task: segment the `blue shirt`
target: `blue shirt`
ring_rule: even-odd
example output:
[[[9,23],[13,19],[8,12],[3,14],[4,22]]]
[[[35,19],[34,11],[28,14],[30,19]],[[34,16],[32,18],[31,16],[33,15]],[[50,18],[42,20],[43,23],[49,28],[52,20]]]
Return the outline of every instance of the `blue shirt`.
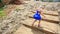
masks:
[[[33,18],[37,20],[41,20],[41,17],[39,11],[37,10],[33,17]]]

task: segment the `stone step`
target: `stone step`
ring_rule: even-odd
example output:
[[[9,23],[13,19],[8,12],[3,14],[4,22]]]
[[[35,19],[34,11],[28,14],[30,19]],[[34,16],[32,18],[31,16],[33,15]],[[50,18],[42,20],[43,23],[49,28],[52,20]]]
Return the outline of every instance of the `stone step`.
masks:
[[[43,14],[47,17],[42,16],[42,20],[49,21],[50,22],[57,23],[58,25],[59,21],[58,16],[47,15]],[[32,15],[33,17],[34,13],[28,13],[27,16],[31,18],[33,18]]]
[[[23,24],[23,25],[36,31],[36,30],[42,32],[44,34],[55,34],[57,33],[50,32],[45,30],[40,27],[41,28],[37,27],[33,27],[29,25],[25,24]]]
[[[44,13],[50,14],[53,15],[58,16],[58,12],[56,11],[45,11]]]
[[[43,29],[50,32],[56,33],[57,31],[58,24],[53,23],[45,21],[41,21],[41,25],[42,29]],[[31,26],[33,21],[35,20],[31,18],[30,18],[26,20],[22,23],[30,26]],[[36,22],[34,26],[37,26],[38,23]]]
[[[58,16],[58,12],[56,11],[44,11],[43,13],[47,15],[49,15]],[[33,13],[35,13],[35,11],[30,11]]]
[[[40,31],[29,28],[25,26],[21,26],[16,32],[13,33],[16,34],[45,34],[41,32]]]

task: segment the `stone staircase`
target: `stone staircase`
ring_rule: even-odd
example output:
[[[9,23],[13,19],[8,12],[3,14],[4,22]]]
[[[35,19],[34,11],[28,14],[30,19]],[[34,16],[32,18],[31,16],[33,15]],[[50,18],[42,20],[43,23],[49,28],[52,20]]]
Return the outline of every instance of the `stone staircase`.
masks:
[[[27,11],[22,14],[28,17],[26,17],[26,20],[22,21],[22,23],[23,25],[14,34],[57,34],[58,29],[57,29],[60,26],[58,25],[59,24],[59,19],[58,19],[58,12],[55,11],[55,12],[54,11],[46,11],[44,13],[45,14],[46,18],[43,17],[42,21],[41,21],[41,26],[42,28],[39,28],[37,27],[37,21],[34,26],[36,26],[36,27],[33,27],[31,25],[34,20],[32,17],[34,15],[35,12],[32,11],[30,11],[27,13]],[[35,31],[35,33],[31,31],[34,30]],[[27,13],[27,14],[26,13]],[[26,15],[25,14],[26,14]],[[36,29],[37,29],[37,30]],[[35,30],[36,30],[36,31]],[[37,32],[38,31],[38,32]]]
[[[47,18],[46,19],[41,21],[41,27],[42,27],[43,31],[45,30],[45,31],[51,32],[51,33],[57,33],[58,30],[57,29],[59,25],[57,24],[55,24],[60,22],[57,22],[55,23],[55,22],[50,22],[49,19],[52,21],[52,20],[54,21],[55,20],[55,21],[58,20],[58,16],[51,16],[51,15],[48,15],[46,16]],[[29,14],[27,14],[29,18],[26,19],[24,22],[24,23],[22,22],[24,25],[31,26],[32,29],[32,26],[31,26],[32,22],[35,20],[33,18],[31,18],[32,16],[30,17]],[[37,26],[37,22],[35,23],[35,26]],[[33,15],[33,14],[30,14],[30,15]],[[35,29],[36,27],[34,27]],[[47,19],[47,21],[46,20]],[[25,22],[25,21],[27,21]],[[19,29],[18,30],[19,31]],[[57,18],[57,19],[56,19]],[[28,29],[29,30],[29,29]],[[26,31],[26,30],[25,30]],[[28,32],[27,32],[28,33]],[[48,34],[49,34],[49,33]]]

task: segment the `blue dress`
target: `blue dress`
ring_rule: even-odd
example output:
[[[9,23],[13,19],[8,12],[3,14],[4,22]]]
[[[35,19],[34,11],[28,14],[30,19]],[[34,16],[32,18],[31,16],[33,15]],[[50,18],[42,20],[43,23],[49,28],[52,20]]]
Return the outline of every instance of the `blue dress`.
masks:
[[[41,20],[42,19],[40,14],[38,10],[37,10],[35,14],[34,13],[33,18],[37,20]]]

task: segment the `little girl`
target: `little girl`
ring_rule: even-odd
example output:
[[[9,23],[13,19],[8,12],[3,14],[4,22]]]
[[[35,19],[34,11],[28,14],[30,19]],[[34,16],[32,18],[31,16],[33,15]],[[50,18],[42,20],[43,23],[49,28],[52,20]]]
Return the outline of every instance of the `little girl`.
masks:
[[[39,20],[38,27],[40,27],[40,23],[42,19],[41,15],[45,17],[43,13],[43,11],[44,7],[39,8],[41,9],[36,10],[36,12],[33,16],[34,20],[35,19],[32,25],[33,26],[36,21]]]

